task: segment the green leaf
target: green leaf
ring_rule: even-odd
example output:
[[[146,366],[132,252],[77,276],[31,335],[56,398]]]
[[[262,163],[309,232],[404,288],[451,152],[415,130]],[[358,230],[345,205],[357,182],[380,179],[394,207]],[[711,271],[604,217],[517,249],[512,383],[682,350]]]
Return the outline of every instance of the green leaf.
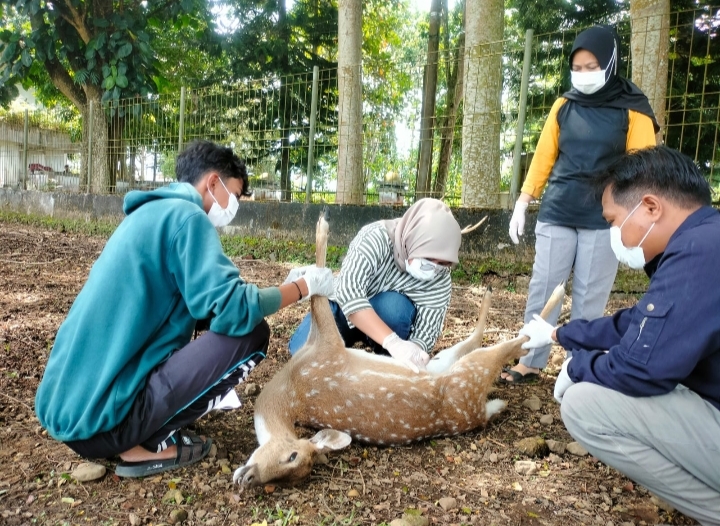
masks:
[[[115,86],[116,82],[114,77],[110,76],[106,77],[103,83],[103,87],[107,90],[111,90]]]
[[[86,60],[89,60],[93,58],[95,54],[96,50],[95,49],[95,40],[91,40],[88,44],[85,51],[85,56]]]
[[[115,80],[115,84],[119,87],[122,88],[126,88],[128,85],[128,80],[126,76],[124,75],[118,75]]]
[[[117,76],[125,75],[127,71],[127,64],[124,62],[119,62],[117,66]]]
[[[115,66],[111,66],[111,73],[112,77],[117,77],[118,75],[117,68]]]
[[[9,62],[13,58],[17,48],[17,44],[13,42],[7,45],[1,57],[0,58],[0,62],[4,63]]]
[[[21,57],[22,63],[25,67],[29,67],[31,66],[33,61],[32,57],[29,52],[28,49],[23,49]]]
[[[129,56],[132,51],[132,44],[128,42],[127,42],[120,47],[117,52],[117,57],[122,59],[128,56]]]

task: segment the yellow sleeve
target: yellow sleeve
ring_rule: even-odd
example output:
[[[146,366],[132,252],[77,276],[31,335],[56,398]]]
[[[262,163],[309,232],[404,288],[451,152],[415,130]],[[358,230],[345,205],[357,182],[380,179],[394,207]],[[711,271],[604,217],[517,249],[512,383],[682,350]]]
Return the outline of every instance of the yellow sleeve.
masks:
[[[560,130],[557,121],[557,114],[560,108],[568,99],[560,97],[553,105],[543,127],[534,155],[529,168],[527,176],[520,191],[531,195],[535,198],[539,198],[546,184],[558,155],[559,149],[559,142],[558,144]]]
[[[629,126],[627,135],[626,148],[627,151],[646,148],[656,146],[656,139],[652,119],[646,115],[629,109]]]

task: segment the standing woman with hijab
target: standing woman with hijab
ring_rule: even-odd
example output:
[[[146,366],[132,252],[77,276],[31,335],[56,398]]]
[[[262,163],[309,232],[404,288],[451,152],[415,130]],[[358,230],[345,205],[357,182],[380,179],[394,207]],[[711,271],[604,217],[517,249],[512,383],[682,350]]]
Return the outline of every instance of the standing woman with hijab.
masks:
[[[655,134],[659,129],[647,97],[630,81],[618,75],[619,45],[615,30],[606,26],[595,26],[580,33],[575,39],[570,56],[572,89],[561,96],[553,105],[540,137],[527,177],[515,206],[509,227],[509,235],[516,245],[523,234],[526,210],[530,202],[540,196],[545,188],[536,225],[535,257],[525,313],[525,324],[538,315],[556,285],[567,280],[573,270],[571,319],[591,320],[602,316],[615,278],[618,262],[610,246],[609,226],[602,216],[602,205],[593,192],[591,183],[595,173],[603,169],[627,151],[655,146]],[[507,383],[517,383],[535,379],[548,362],[550,345],[530,351],[514,368],[505,368],[500,380]],[[546,321],[555,325],[561,309],[559,305]]]
[[[461,229],[448,206],[436,199],[427,198],[420,200],[410,207],[401,218],[371,223],[361,229],[351,243],[334,286],[335,291],[330,303],[339,330],[347,347],[359,342],[370,346],[374,352],[388,353],[415,372],[424,369],[441,330],[450,301],[451,291],[450,267],[458,262],[458,255],[461,239]],[[307,315],[291,338],[289,344],[290,354],[297,352],[306,342],[310,327],[310,315]],[[291,273],[288,279],[299,278],[308,266]]]

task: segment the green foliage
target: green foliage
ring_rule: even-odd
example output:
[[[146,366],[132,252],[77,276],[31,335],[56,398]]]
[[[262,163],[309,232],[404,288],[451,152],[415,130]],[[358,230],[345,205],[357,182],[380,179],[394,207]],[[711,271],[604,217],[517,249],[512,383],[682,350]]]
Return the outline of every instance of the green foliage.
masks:
[[[56,218],[31,214],[31,215],[18,213],[0,209],[0,222],[13,224],[26,225],[44,228],[61,232],[68,232],[91,236],[97,236],[105,238],[109,238],[119,223],[119,221],[74,219],[68,218]]]
[[[37,0],[21,0],[7,4],[2,12],[3,28],[0,34],[0,86],[5,92],[21,82],[39,87],[40,96],[50,99],[58,93],[49,87],[51,83],[76,105],[84,105],[96,91],[122,117],[118,103],[121,98],[134,97],[145,97],[157,89],[154,79],[160,70],[148,27],[148,19],[163,20],[166,27],[185,23],[183,16],[188,12],[205,12],[203,0],[185,0],[181,2],[166,2],[159,0],[124,4],[120,10],[112,0],[86,1],[66,0],[52,3],[52,9],[44,6]],[[0,102],[6,104],[10,101],[5,97]]]

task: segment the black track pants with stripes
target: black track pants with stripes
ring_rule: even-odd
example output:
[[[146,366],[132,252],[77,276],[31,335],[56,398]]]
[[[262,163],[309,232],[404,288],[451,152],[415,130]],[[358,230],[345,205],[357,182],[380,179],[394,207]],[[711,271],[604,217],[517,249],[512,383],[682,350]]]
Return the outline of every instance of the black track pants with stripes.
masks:
[[[265,357],[269,342],[270,328],[263,320],[250,334],[242,337],[230,337],[211,332],[205,333],[174,353],[149,374],[144,388],[139,393],[126,418],[112,430],[101,433],[85,440],[66,442],[68,446],[80,455],[87,458],[108,458],[119,454],[139,445],[153,452],[160,451],[174,444],[175,432],[195,421],[206,413],[237,384],[243,382],[254,367]]]

